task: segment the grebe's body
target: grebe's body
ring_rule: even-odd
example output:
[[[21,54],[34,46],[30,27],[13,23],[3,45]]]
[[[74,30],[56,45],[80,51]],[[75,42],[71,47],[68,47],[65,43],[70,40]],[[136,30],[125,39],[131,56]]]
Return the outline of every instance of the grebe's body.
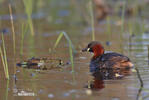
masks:
[[[95,41],[94,41],[90,43],[89,42],[88,46],[84,49],[81,51],[86,51],[93,52],[94,54],[94,55],[91,60],[90,65],[90,72],[94,73],[95,72],[99,72],[103,75],[103,79],[112,79],[116,77],[123,77],[121,76],[130,74],[130,68],[134,67],[133,66],[133,65],[129,58],[128,57],[118,53],[113,52],[109,53],[104,53],[104,49],[102,45],[99,42]]]

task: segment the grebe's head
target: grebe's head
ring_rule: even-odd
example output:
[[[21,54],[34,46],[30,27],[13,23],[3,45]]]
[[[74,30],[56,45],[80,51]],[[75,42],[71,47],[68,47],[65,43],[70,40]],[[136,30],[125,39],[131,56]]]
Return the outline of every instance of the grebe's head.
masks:
[[[94,57],[92,58],[95,58],[102,55],[103,53],[104,55],[104,49],[100,42],[96,41],[93,41],[89,43],[87,47],[82,50],[82,52],[86,52],[85,51],[89,52],[93,52],[94,53]]]

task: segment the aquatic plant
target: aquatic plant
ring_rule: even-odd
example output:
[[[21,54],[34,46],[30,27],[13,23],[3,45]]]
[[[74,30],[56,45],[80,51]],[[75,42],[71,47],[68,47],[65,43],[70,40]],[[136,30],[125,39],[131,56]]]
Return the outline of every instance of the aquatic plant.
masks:
[[[2,35],[2,48],[0,45],[0,53],[2,61],[3,67],[4,67],[4,71],[6,79],[10,79],[9,78],[8,65],[6,52],[4,39],[3,32]],[[2,49],[3,47],[3,51]]]
[[[14,54],[15,56],[15,51],[16,47],[15,42],[15,31],[14,26],[12,13],[12,8],[10,3],[9,5],[9,11],[11,23],[11,27],[13,36],[13,48]]]
[[[34,38],[34,34],[35,36],[33,25],[32,17],[33,5],[33,1],[35,0],[23,0],[24,5],[26,14],[27,16],[28,27],[29,27],[31,35],[30,33],[27,38],[29,39],[28,42],[30,46],[29,49],[30,49],[29,52],[30,50],[29,54],[30,58],[31,57],[35,56],[34,47],[34,41],[35,43]]]
[[[64,35],[63,32],[61,32],[58,37],[54,45],[54,49],[55,49],[63,36]]]
[[[8,96],[9,84],[9,80],[6,81],[6,87],[5,94],[4,98],[5,96],[4,100],[8,100]]]
[[[0,52],[2,63],[4,68],[4,72],[7,79],[7,75],[6,68],[4,58],[1,46],[0,47]]]
[[[28,41],[27,40],[29,47],[30,48],[28,48],[30,52],[27,53],[29,53],[29,57],[33,57],[36,56],[35,47],[35,37],[33,35],[29,34],[27,35]]]
[[[30,33],[31,31],[32,36],[34,36],[34,30],[33,26],[32,17],[31,18],[33,7],[32,8],[33,4],[33,0],[23,0],[24,5],[25,7],[25,11],[27,15],[28,21],[27,19],[30,29]]]
[[[122,22],[121,29],[121,35],[124,31],[124,25],[125,13],[125,8],[126,4],[127,3],[123,2],[122,10],[121,21]]]
[[[90,0],[89,3],[89,10],[91,18],[91,22],[92,32],[92,41],[96,40],[95,39],[95,33],[94,22],[94,18],[93,7],[92,0]]]
[[[123,44],[122,43],[123,39],[122,35],[124,32],[124,24],[125,14],[125,10],[126,2],[124,1],[122,6],[122,10],[121,21],[122,25],[121,23],[121,30],[120,37],[121,41],[120,48],[123,48]],[[121,53],[123,54],[123,49],[121,49]]]
[[[71,64],[72,70],[72,72],[74,72],[74,68],[73,55],[73,51],[76,52],[71,40],[70,39],[66,32],[61,32],[58,37],[54,45],[54,49],[55,49],[63,36],[65,37],[69,45],[69,52]]]
[[[28,25],[25,25],[23,22],[22,26],[21,39],[20,54],[21,55],[23,55],[23,47],[24,45],[23,46],[24,42],[24,38],[26,31],[27,33]]]
[[[129,36],[129,54],[130,56],[131,49],[132,45],[131,47],[132,39],[133,28],[131,20],[128,24]]]

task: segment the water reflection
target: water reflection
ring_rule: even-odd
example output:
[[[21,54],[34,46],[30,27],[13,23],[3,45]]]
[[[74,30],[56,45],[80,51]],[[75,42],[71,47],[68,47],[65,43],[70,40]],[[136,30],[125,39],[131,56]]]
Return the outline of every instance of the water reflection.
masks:
[[[100,90],[104,88],[105,88],[104,81],[105,80],[116,80],[124,78],[126,76],[130,75],[132,73],[131,69],[125,68],[113,69],[115,68],[111,68],[107,69],[99,69],[93,72],[92,73],[93,78],[94,76],[93,81],[90,85],[90,89],[95,90]]]
[[[104,84],[102,73],[99,71],[92,73],[92,75],[94,78],[93,79],[93,83],[90,84],[90,88],[95,90],[99,90],[105,87]]]

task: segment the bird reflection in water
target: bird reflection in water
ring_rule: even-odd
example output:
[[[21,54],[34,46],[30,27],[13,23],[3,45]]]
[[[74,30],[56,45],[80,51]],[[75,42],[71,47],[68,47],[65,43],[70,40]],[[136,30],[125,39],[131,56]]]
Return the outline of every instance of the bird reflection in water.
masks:
[[[106,87],[104,85],[104,80],[116,80],[124,78],[126,76],[130,75],[131,73],[131,69],[127,68],[120,68],[118,69],[110,68],[108,69],[97,69],[99,70],[95,69],[97,70],[91,72],[92,76],[93,76],[93,80],[92,83],[89,84],[89,88],[93,90],[100,90]]]

